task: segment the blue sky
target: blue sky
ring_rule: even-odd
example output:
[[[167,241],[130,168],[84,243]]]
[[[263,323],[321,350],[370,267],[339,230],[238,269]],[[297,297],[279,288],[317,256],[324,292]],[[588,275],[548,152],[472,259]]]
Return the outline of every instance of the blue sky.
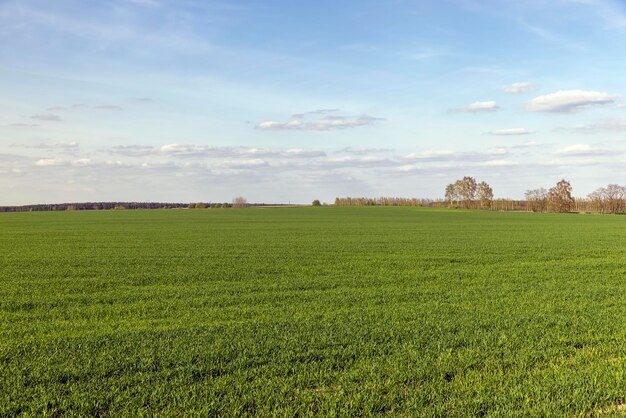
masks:
[[[610,0],[565,0],[321,1],[311,2],[277,1],[111,0],[107,1],[47,0],[0,0],[0,204],[108,200],[195,201],[228,201],[240,194],[255,202],[309,202],[313,199],[332,202],[336,196],[373,196],[442,197],[445,185],[466,174],[490,182],[497,197],[521,198],[526,189],[550,186],[564,176],[572,182],[575,195],[582,196],[607,183],[626,183],[626,78],[626,2]]]

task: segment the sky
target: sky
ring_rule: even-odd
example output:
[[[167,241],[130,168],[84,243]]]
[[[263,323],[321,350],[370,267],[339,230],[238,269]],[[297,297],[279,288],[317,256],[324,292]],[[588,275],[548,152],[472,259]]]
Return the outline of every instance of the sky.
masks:
[[[108,0],[0,0],[0,205],[99,201],[226,202],[239,195],[258,203],[309,203],[314,199],[332,203],[337,196],[442,198],[446,184],[466,175],[489,182],[497,198],[522,198],[527,189],[551,186],[564,177],[572,183],[574,196],[582,197],[608,183],[626,184],[626,2],[621,0],[320,0],[316,1]]]

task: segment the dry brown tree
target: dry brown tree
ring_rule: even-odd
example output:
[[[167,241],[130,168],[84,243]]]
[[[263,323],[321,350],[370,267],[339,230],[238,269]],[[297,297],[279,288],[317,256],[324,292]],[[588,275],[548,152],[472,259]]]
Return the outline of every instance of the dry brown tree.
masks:
[[[235,208],[243,208],[248,206],[248,204],[247,199],[241,196],[239,196],[232,199],[232,207]]]
[[[562,179],[553,187],[549,189],[548,196],[548,205],[550,210],[554,212],[568,212],[572,210],[574,206],[574,200],[571,195],[572,187],[570,183],[564,179]]]
[[[548,191],[544,188],[539,188],[537,189],[528,190],[525,192],[526,204],[527,204],[526,209],[533,212],[545,212],[548,208]]]
[[[480,203],[480,209],[490,209],[493,198],[493,190],[487,182],[481,181],[477,186],[476,191],[477,197]]]

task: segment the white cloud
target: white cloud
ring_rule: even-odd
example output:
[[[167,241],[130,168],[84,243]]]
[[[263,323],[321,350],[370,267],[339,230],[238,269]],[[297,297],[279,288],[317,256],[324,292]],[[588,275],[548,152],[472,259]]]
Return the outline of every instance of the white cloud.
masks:
[[[322,108],[316,110],[293,114],[290,120],[285,122],[272,120],[264,120],[256,125],[254,129],[263,130],[302,130],[317,131],[338,130],[359,127],[363,126],[374,125],[381,121],[385,120],[384,118],[376,117],[365,114],[358,116],[351,116],[338,114],[341,110],[337,108]]]
[[[336,154],[343,154],[360,155],[364,155],[390,152],[393,150],[386,148],[363,148],[345,147],[335,151]]]
[[[155,153],[155,148],[151,146],[133,145],[123,145],[121,146],[116,146],[108,148],[107,152],[111,154],[121,155],[131,157],[137,157],[150,155]]]
[[[280,122],[269,120],[263,121],[255,126],[256,129],[265,130],[284,130],[303,129],[304,123],[297,119],[295,119],[287,122]]]
[[[291,148],[287,149],[273,148],[258,148],[241,146],[235,147],[220,147],[204,145],[186,144],[167,144],[159,148],[140,146],[123,146],[113,147],[109,149],[109,153],[134,157],[154,154],[155,155],[165,155],[174,157],[197,158],[233,158],[237,157],[248,158],[274,158],[301,159],[323,157],[327,155],[324,151],[317,149]]]
[[[265,130],[302,130],[323,131],[339,129],[345,129],[373,125],[386,119],[367,115],[362,115],[357,117],[337,116],[329,115],[326,113],[335,112],[335,109],[323,109],[321,110],[295,115],[304,118],[305,115],[324,115],[323,118],[312,121],[305,121],[301,119],[294,119],[287,122],[279,122],[271,120],[263,121],[256,125],[254,129]]]
[[[87,166],[92,164],[92,160],[88,158],[82,158],[80,159],[79,159],[72,161],[72,165],[79,166]]]
[[[300,157],[309,158],[318,157],[322,157],[326,155],[326,153],[322,151],[313,149],[306,149],[295,148],[291,149],[288,149],[280,153],[282,156],[291,157]]]
[[[63,163],[61,160],[49,158],[47,159],[39,159],[39,160],[35,162],[35,165],[40,167],[61,165]]]
[[[379,118],[366,115],[363,115],[355,118],[339,116],[329,116],[317,121],[306,124],[306,129],[317,130],[343,129],[371,125],[373,125],[380,121],[384,120],[384,118]]]
[[[492,135],[505,136],[509,136],[524,135],[531,134],[529,133],[531,132],[524,128],[511,128],[507,129],[502,129],[488,132]]]
[[[538,89],[538,86],[536,84],[528,82],[517,82],[509,85],[503,86],[503,91],[507,93],[514,94],[520,94],[530,92]]]
[[[51,142],[41,143],[33,145],[25,144],[12,144],[11,147],[22,148],[42,149],[51,150],[76,150],[79,148],[79,144],[75,141],[70,141],[66,142]]]
[[[477,101],[479,102],[474,102],[466,106],[459,109],[458,110],[462,112],[468,112],[472,113],[479,112],[487,112],[494,111],[499,109],[499,107],[495,101]]]
[[[568,130],[581,133],[593,133],[605,131],[614,132],[626,131],[626,119],[610,119],[602,121],[593,124],[585,125],[578,125]]]
[[[496,157],[502,157],[508,155],[508,149],[501,147],[479,152],[462,152],[450,150],[429,150],[417,153],[411,153],[403,157],[404,160],[411,160],[425,162],[475,162],[488,161],[493,159]]]
[[[597,155],[613,153],[587,144],[574,144],[560,149],[557,153],[561,155],[568,156],[582,156]]]
[[[536,112],[547,112],[570,113],[580,111],[591,106],[608,104],[614,102],[616,95],[603,92],[594,91],[572,90],[562,90],[551,94],[536,97],[527,104],[527,109]]]
[[[511,160],[505,159],[492,159],[494,160],[489,160],[481,164],[484,166],[489,167],[506,167],[515,166],[520,164],[516,162]]]
[[[437,160],[448,159],[457,155],[457,151],[447,150],[428,150],[423,152],[415,153],[411,153],[405,156],[404,159],[427,160]]]
[[[220,168],[233,169],[247,169],[265,167],[269,165],[267,162],[261,159],[234,159],[222,161],[218,164]]]

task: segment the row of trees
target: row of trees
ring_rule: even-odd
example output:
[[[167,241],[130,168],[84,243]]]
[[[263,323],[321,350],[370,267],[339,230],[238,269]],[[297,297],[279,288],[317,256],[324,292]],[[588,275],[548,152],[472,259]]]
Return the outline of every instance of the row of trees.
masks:
[[[250,206],[247,201],[248,200],[240,196],[233,199],[231,204],[227,202],[221,203],[207,203],[203,202],[189,203],[187,207],[190,209],[194,209],[217,208],[242,208]]]
[[[572,190],[572,187],[570,183],[564,179],[562,179],[554,186],[548,190],[543,188],[528,190],[525,192],[525,196],[527,204],[527,210],[535,212],[542,212],[546,211],[559,212],[572,212],[575,206],[575,201],[571,194]]]
[[[186,203],[170,203],[148,202],[84,202],[82,203],[41,204],[18,206],[0,206],[0,212],[19,212],[42,211],[94,210],[147,209],[167,209],[184,208],[188,206]]]
[[[233,199],[231,203],[207,203],[203,202],[191,203],[171,203],[149,202],[94,202],[72,203],[50,204],[43,204],[16,206],[0,206],[0,212],[20,212],[43,211],[63,211],[86,210],[100,210],[153,209],[212,208],[242,208],[250,206],[244,197],[239,196]]]
[[[489,184],[483,181],[478,182],[472,177],[466,176],[446,186],[445,191],[445,199],[441,200],[406,198],[354,198],[348,197],[335,199],[335,206],[409,206],[446,207],[476,209],[488,209],[500,211],[573,212],[626,213],[626,187],[615,184],[610,184],[589,194],[587,198],[575,199],[572,195],[572,187],[569,181],[562,179],[549,189],[541,188],[525,191],[525,200],[499,199],[494,199],[493,190]]]
[[[617,214],[620,213],[626,213],[626,187],[615,184],[610,184],[605,187],[602,187],[589,194],[586,199],[574,199],[571,194],[572,190],[571,184],[565,180],[561,180],[555,186],[548,190],[542,188],[538,189],[528,190],[525,195],[528,209],[535,212],[551,211],[558,212],[593,212]]]
[[[335,200],[335,206],[432,206],[435,201],[431,199],[403,198],[383,197],[376,198],[356,197],[351,197],[339,198],[338,196]],[[320,201],[315,201],[312,205],[317,206],[315,203]]]
[[[491,203],[493,199],[493,191],[490,185],[484,181],[477,183],[474,177],[465,176],[461,179],[457,180],[453,183],[446,186],[445,193],[445,199],[451,207],[476,208],[487,209],[491,208]]]
[[[605,187],[602,187],[593,192],[588,195],[589,199],[598,212],[605,213],[626,213],[626,187],[615,184],[610,184]]]

